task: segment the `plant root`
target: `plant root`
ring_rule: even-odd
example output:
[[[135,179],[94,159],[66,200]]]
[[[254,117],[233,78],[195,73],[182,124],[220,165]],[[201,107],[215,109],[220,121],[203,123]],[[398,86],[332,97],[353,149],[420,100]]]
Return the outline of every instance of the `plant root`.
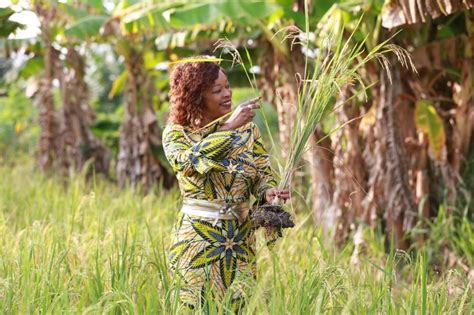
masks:
[[[276,205],[265,204],[260,206],[252,213],[251,218],[253,220],[255,227],[270,227],[287,228],[291,228],[295,226],[290,214],[284,210],[282,206]]]

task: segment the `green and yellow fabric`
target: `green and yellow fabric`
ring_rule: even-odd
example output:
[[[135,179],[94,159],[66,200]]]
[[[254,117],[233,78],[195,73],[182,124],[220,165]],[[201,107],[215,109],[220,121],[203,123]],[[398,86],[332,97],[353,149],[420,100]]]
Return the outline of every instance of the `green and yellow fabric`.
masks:
[[[263,198],[266,189],[276,186],[267,152],[264,147],[259,129],[253,122],[234,130],[218,130],[221,122],[218,121],[199,130],[194,131],[185,126],[168,124],[163,133],[163,143],[166,156],[176,174],[183,198],[205,200],[212,202],[233,203],[248,202],[252,194],[259,200]],[[238,307],[247,286],[255,276],[255,242],[254,229],[248,217],[243,220],[220,220],[179,213],[174,230],[170,257],[171,267],[181,280],[180,300],[194,307],[204,301],[203,295],[206,290],[211,292],[215,299],[222,299],[230,289],[233,306]],[[269,229],[264,232],[268,243],[273,243],[282,233],[278,230]]]

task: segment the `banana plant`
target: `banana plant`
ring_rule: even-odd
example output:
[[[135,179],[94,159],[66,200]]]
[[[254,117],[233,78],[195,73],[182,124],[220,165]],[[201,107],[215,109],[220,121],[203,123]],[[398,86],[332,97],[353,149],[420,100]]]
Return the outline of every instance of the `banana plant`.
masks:
[[[19,74],[31,76],[27,90],[27,94],[35,94],[35,104],[39,107],[41,131],[39,142],[39,164],[45,170],[57,169],[67,173],[81,170],[89,162],[97,173],[108,173],[108,151],[92,133],[89,128],[95,116],[88,103],[88,89],[84,79],[85,69],[83,59],[70,44],[68,48],[68,53],[64,55],[66,61],[62,62],[61,49],[68,45],[64,38],[63,32],[68,23],[63,11],[62,4],[55,1],[49,2],[35,1],[30,4],[41,22],[41,33],[36,43],[44,49],[29,50],[35,52],[35,57],[29,59]],[[61,105],[57,106],[53,95],[53,82],[56,78],[59,82],[59,86]],[[44,67],[42,74],[36,77],[34,72],[43,65]]]
[[[0,86],[4,86],[6,83],[5,76],[8,72],[12,70],[12,62],[8,59],[10,56],[10,47],[8,38],[10,34],[14,34],[17,30],[23,28],[24,26],[23,24],[10,20],[10,17],[16,12],[12,9],[7,7],[5,8],[0,8],[0,54],[1,52],[0,61]]]
[[[122,1],[109,13],[103,8],[95,8],[96,15],[86,14],[64,32],[72,37],[110,43],[117,54],[123,58],[126,70],[114,84],[111,95],[123,89],[125,99],[124,110],[124,118],[120,128],[119,151],[117,159],[116,171],[119,183],[122,187],[127,184],[140,185],[147,191],[160,181],[164,181],[166,187],[172,180],[168,171],[160,162],[156,152],[161,145],[161,132],[157,122],[154,103],[158,100],[156,96],[159,92],[156,88],[154,78],[154,68],[162,56],[153,52],[154,40],[160,33],[170,31],[171,27],[164,17],[164,13],[182,4],[178,2],[159,3],[132,1]]]
[[[39,108],[40,135],[39,139],[38,160],[40,167],[44,170],[59,170],[67,173],[80,170],[86,165],[90,164],[97,173],[108,173],[109,152],[90,131],[90,126],[95,116],[89,105],[88,89],[84,79],[85,70],[83,58],[77,52],[75,47],[64,37],[64,28],[68,26],[69,21],[64,13],[64,4],[56,1],[34,1],[30,3],[33,11],[41,21],[41,32],[39,36],[25,40],[16,40],[8,39],[4,41],[5,47],[15,47],[14,49],[28,52],[32,57],[18,69],[15,78],[28,79],[26,91],[29,97],[34,96],[34,104]],[[60,104],[55,104],[53,82],[56,78],[59,82]],[[67,47],[67,53],[60,52]]]
[[[135,145],[141,148],[146,147],[140,138],[150,134],[149,128],[155,125],[151,118],[154,116],[149,98],[150,93],[145,90],[153,88],[144,68],[144,52],[151,49],[157,35],[168,35],[174,30],[186,31],[204,25],[212,25],[224,17],[233,23],[250,24],[256,18],[263,18],[276,13],[278,6],[262,1],[246,2],[248,1],[205,1],[198,3],[168,2],[162,3],[137,3],[131,6],[119,5],[102,28],[102,35],[115,34],[111,38],[118,53],[124,57],[127,70],[126,96],[129,100],[126,105],[126,118],[122,127],[121,145],[117,167],[117,173],[122,184],[128,177],[133,183],[137,181],[140,176],[151,176],[156,178],[164,170],[155,169],[151,166],[138,167],[139,160],[148,160],[147,155],[139,156],[133,156],[132,152]],[[131,122],[140,120],[132,119],[138,109],[142,114],[142,129]],[[140,170],[137,175],[127,173],[130,169]],[[150,183],[150,179],[146,179],[143,183],[146,187]],[[142,99],[138,102],[133,100],[138,98]],[[143,132],[138,132],[140,128]],[[155,135],[154,139],[159,139]],[[151,121],[152,125],[148,125]]]
[[[59,167],[62,154],[61,149],[61,139],[59,131],[59,122],[53,94],[53,81],[55,78],[55,69],[59,61],[59,56],[58,52],[53,45],[54,40],[61,27],[58,11],[57,2],[32,1],[33,10],[39,18],[41,26],[41,41],[44,48],[43,53],[43,59],[44,69],[38,80],[38,88],[36,93],[35,102],[40,114],[39,121],[41,130],[39,140],[38,163],[43,170],[50,171],[54,168]]]
[[[416,226],[424,222],[418,218],[428,219],[442,200],[432,205],[425,200],[436,198],[431,190],[439,183],[448,187],[448,204],[453,204],[457,175],[459,168],[459,154],[448,153],[455,158],[451,161],[446,160],[447,144],[443,135],[447,127],[459,135],[456,142],[456,152],[467,152],[463,139],[473,127],[464,119],[470,112],[468,104],[471,99],[472,76],[468,75],[472,66],[468,56],[463,55],[470,37],[469,27],[472,14],[460,7],[456,10],[450,11],[451,15],[434,20],[435,14],[427,8],[418,8],[424,18],[416,21],[425,23],[410,27],[411,31],[400,28],[392,30],[385,29],[380,25],[390,25],[392,16],[386,13],[390,10],[409,12],[421,3],[412,1],[396,1],[340,1],[331,8],[326,16],[321,19],[321,24],[330,31],[332,27],[331,19],[338,15],[344,21],[348,33],[353,31],[354,25],[359,24],[359,30],[354,37],[359,40],[364,39],[367,48],[375,47],[391,37],[391,42],[400,44],[412,51],[412,59],[419,71],[419,75],[414,75],[389,58],[390,64],[380,64],[391,69],[392,77],[388,77],[377,64],[368,64],[361,73],[366,82],[379,82],[369,90],[372,102],[354,99],[346,90],[340,96],[342,106],[336,106],[334,121],[339,124],[353,120],[350,124],[332,135],[333,164],[330,171],[330,190],[331,206],[327,212],[336,214],[335,224],[343,237],[360,231],[360,227],[366,224],[374,227],[377,220],[385,220],[388,237],[394,236],[395,246],[406,249],[415,240],[419,243],[424,237],[412,232]],[[443,102],[451,98],[460,106],[450,111],[464,113],[455,115],[448,121]],[[445,181],[429,180],[429,166],[439,168],[436,172],[442,173]],[[447,85],[447,80],[455,83],[451,92]],[[441,122],[439,117],[444,117],[445,121]]]
[[[397,27],[402,25],[429,22],[431,18],[436,18],[452,14],[457,12],[474,8],[474,0],[458,1],[451,0],[437,1],[419,2],[415,0],[402,0],[400,1],[386,1],[383,12],[382,11],[383,26],[387,28]]]
[[[6,38],[11,34],[24,27],[24,25],[20,23],[10,20],[10,18],[15,12],[14,10],[8,7],[2,7],[4,8],[0,8],[0,37]]]

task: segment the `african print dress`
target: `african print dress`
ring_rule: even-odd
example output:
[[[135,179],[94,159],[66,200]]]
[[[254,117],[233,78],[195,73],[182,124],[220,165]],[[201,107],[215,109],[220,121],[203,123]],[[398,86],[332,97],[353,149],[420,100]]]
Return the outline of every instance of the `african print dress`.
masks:
[[[178,125],[167,125],[163,134],[163,143],[166,156],[176,174],[182,196],[186,198],[231,203],[248,202],[251,194],[259,200],[264,197],[264,192],[270,187],[274,187],[276,183],[273,177],[268,155],[263,145],[258,127],[253,122],[234,130],[218,130],[221,122],[216,122],[197,131]],[[245,290],[246,282],[239,280],[255,278],[255,242],[254,229],[248,217],[243,220],[219,220],[180,213],[174,229],[170,254],[171,269],[180,277],[180,300],[192,307],[203,303],[204,292],[210,292],[215,300],[220,301],[229,290],[227,297],[231,296],[232,303],[236,308],[240,303]],[[267,230],[265,234],[268,243],[272,243],[281,235],[281,231]]]

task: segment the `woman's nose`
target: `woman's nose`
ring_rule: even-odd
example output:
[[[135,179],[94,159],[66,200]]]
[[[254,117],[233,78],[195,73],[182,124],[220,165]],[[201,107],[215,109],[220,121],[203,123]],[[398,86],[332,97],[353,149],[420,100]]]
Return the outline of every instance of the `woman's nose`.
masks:
[[[229,89],[225,89],[224,94],[224,96],[231,96],[232,94],[232,92],[230,88]]]

